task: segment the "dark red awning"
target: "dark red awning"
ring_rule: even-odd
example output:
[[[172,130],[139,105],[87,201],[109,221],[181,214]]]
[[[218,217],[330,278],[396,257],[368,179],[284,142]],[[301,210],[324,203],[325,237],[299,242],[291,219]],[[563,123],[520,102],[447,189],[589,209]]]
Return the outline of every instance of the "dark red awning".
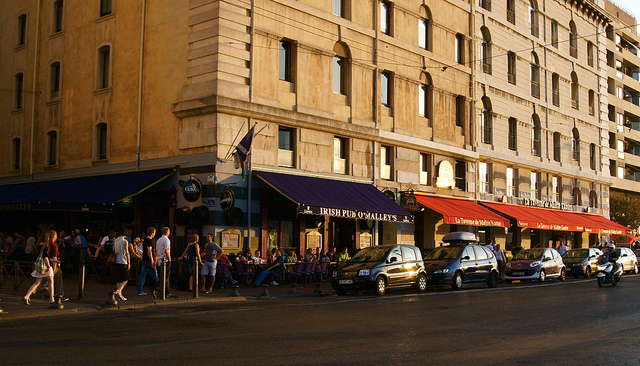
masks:
[[[511,222],[507,219],[468,199],[415,194],[416,200],[422,205],[443,215],[444,222],[450,224],[478,226],[486,226],[509,227]]]

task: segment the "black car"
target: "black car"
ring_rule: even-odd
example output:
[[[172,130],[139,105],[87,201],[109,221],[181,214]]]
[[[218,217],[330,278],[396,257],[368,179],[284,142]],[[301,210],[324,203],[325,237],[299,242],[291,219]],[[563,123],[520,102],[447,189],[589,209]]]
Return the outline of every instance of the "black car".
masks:
[[[345,295],[347,291],[368,290],[373,290],[377,295],[381,296],[385,294],[387,289],[392,287],[415,286],[419,292],[425,291],[427,286],[427,278],[421,254],[419,248],[409,245],[383,245],[381,246],[374,246],[362,249],[342,267],[335,271],[332,280],[332,286],[338,295]]]
[[[443,241],[451,243],[451,245],[439,247],[427,254],[424,258],[425,267],[427,271],[427,278],[429,285],[450,285],[455,290],[461,289],[464,283],[479,282],[486,282],[489,287],[496,287],[499,276],[497,261],[492,251],[482,246],[473,243],[478,243],[474,234],[466,232],[456,232],[445,235]]]

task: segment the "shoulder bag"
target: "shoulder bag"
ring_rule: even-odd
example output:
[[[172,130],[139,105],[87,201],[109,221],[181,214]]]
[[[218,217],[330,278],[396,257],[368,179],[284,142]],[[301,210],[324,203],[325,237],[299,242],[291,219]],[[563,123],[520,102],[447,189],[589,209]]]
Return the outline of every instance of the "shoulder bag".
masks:
[[[49,267],[48,266],[43,258],[43,253],[45,244],[43,244],[41,248],[40,252],[35,262],[34,263],[34,268],[36,272],[42,275],[48,272]]]

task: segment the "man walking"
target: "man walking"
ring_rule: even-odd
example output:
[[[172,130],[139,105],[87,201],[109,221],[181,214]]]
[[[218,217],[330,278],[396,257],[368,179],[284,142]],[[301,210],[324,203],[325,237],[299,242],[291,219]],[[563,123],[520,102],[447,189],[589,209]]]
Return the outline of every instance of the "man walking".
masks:
[[[147,235],[143,242],[141,267],[139,276],[137,280],[137,291],[139,296],[148,295],[143,289],[146,278],[146,274],[149,273],[154,283],[152,290],[152,294],[154,298],[157,296],[157,291],[160,280],[157,275],[156,266],[157,262],[153,253],[153,244],[152,240],[156,232],[155,228],[149,227],[147,230]]]
[[[156,243],[157,264],[160,268],[164,262],[167,268],[163,272],[162,267],[160,270],[160,283],[164,284],[165,288],[160,290],[165,290],[165,296],[167,297],[171,296],[169,290],[169,286],[171,269],[170,265],[171,261],[170,248],[170,240],[168,237],[170,233],[170,229],[167,227],[162,227],[162,236],[158,239]]]

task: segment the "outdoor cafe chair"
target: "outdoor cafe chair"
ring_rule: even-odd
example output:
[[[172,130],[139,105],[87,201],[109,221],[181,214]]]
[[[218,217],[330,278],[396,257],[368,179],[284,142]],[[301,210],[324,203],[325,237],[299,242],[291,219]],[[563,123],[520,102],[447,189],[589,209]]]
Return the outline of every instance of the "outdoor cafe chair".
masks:
[[[315,272],[316,262],[306,262],[305,265],[304,275],[305,281],[305,283],[308,278],[310,283],[311,281],[312,283],[313,277],[315,277]]]
[[[331,264],[327,261],[322,261],[324,262],[321,262],[319,267],[317,266],[316,265],[315,273],[316,277],[321,281],[328,281],[328,272],[329,264]]]
[[[295,271],[288,274],[290,274],[294,279],[295,277],[295,281],[296,285],[298,283],[298,279],[302,278],[304,282],[304,275],[305,263],[301,262],[297,262],[295,267]]]
[[[238,277],[238,281],[239,279],[240,283],[244,284],[251,280],[254,273],[246,271],[245,266],[245,264],[241,261],[237,261],[233,263],[234,272]]]
[[[216,279],[220,279],[220,288],[223,289],[225,288],[225,284],[228,284],[232,282],[231,274],[230,271],[229,267],[225,264],[218,264],[216,267]]]

